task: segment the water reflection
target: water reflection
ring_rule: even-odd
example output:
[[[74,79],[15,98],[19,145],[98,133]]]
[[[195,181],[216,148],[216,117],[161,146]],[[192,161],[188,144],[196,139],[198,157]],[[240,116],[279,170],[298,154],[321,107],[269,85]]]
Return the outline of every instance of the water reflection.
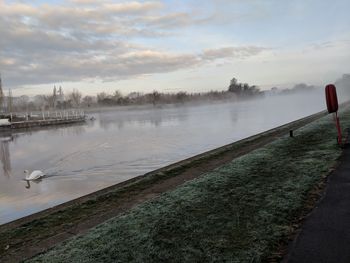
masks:
[[[36,183],[37,184],[41,182],[42,180],[43,179],[40,179],[32,181],[27,180],[23,180],[26,182],[25,188],[30,189],[31,187],[31,183]]]
[[[149,110],[141,111],[130,111],[126,110],[102,112],[96,113],[99,122],[99,126],[106,130],[111,128],[116,127],[120,130],[127,124],[132,125],[132,124],[143,125],[151,125],[155,127],[159,127],[165,122],[181,122],[185,121],[188,117],[188,108],[184,106],[182,107],[160,108],[153,108]]]
[[[12,136],[10,137],[0,138],[0,159],[1,161],[4,174],[6,177],[10,177],[11,175],[11,162],[10,157],[9,142],[13,141],[13,137]]]
[[[63,129],[59,129],[52,127],[47,131],[54,136],[55,135],[63,136],[68,135],[82,135],[86,130],[85,125],[87,124],[81,123],[77,123],[79,124],[75,124],[72,126],[68,126]]]

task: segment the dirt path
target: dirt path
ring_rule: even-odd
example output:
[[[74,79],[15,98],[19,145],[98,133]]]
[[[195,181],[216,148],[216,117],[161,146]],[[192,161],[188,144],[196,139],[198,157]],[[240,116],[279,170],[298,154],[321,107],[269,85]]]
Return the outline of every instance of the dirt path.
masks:
[[[73,236],[84,233],[93,227],[113,217],[120,215],[138,204],[156,197],[162,193],[173,189],[187,181],[191,180],[236,158],[265,145],[284,135],[288,134],[290,130],[294,130],[325,115],[325,111],[263,133],[191,158],[169,166],[94,193],[10,223],[0,226],[0,262],[17,262],[31,257],[48,249]]]

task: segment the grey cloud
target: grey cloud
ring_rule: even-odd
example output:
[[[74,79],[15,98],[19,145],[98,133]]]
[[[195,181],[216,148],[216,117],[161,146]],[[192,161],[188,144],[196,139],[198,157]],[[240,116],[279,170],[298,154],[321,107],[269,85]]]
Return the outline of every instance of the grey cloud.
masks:
[[[108,55],[103,53],[94,55],[86,54],[57,53],[49,57],[39,54],[33,59],[31,63],[26,63],[26,57],[20,57],[14,61],[9,58],[0,60],[0,67],[5,70],[9,85],[38,84],[69,81],[79,81],[85,79],[97,78],[104,79],[123,79],[145,74],[149,74],[169,72],[187,68],[199,66],[217,59],[230,58],[234,57],[234,52],[244,52],[238,55],[239,58],[256,55],[257,51],[249,53],[243,48],[225,48],[223,49],[206,51],[198,55],[190,54],[174,54],[149,50],[140,50],[121,54],[118,52],[110,51]],[[247,50],[254,50],[252,47]],[[232,53],[232,49],[236,50]]]
[[[173,13],[163,14],[159,11],[163,6],[158,2],[134,2],[115,4],[107,1],[94,3],[88,0],[71,0],[68,5],[60,6],[53,6],[45,5],[37,8],[24,4],[16,4],[10,5],[0,2],[0,71],[3,75],[5,84],[14,87],[22,85],[39,84],[68,81],[78,81],[97,78],[105,80],[130,78],[138,75],[168,72],[202,65],[218,59],[235,58],[241,59],[258,54],[264,49],[260,47],[228,47],[206,50],[198,54],[162,52],[151,48],[130,43],[130,37],[156,37],[165,36],[170,32],[166,29],[187,26],[198,22],[202,18],[194,17],[186,13]],[[76,4],[81,1],[85,3],[82,8],[78,8]]]
[[[231,58],[233,57],[237,59],[243,59],[252,56],[254,56],[260,53],[265,50],[267,49],[263,47],[251,46],[244,46],[242,47],[226,47],[215,49],[208,49],[204,50],[202,55],[200,56],[205,60],[214,60],[224,58]]]
[[[132,14],[143,13],[155,10],[155,9],[159,9],[163,7],[163,4],[159,2],[143,2],[145,3],[137,2],[127,2],[123,3],[111,3],[103,4],[103,8],[107,11],[105,12],[113,13]]]
[[[143,23],[148,26],[159,28],[172,28],[181,27],[189,25],[196,23],[195,22],[193,18],[190,14],[186,13],[171,13],[173,14],[169,14],[157,16],[151,16],[145,17],[139,20],[142,24]]]

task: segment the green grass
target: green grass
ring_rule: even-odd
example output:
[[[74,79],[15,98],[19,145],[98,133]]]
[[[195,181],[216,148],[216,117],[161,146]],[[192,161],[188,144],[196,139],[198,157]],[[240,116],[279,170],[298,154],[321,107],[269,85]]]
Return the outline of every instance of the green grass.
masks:
[[[336,131],[331,117],[327,116],[295,132],[295,138],[284,137],[260,149],[254,151],[177,188],[176,190],[163,194],[158,198],[140,205],[123,215],[112,219],[91,230],[85,235],[72,239],[42,255],[36,257],[29,262],[209,262],[259,262],[267,259],[276,249],[279,243],[290,233],[292,220],[304,207],[308,192],[323,179],[336,164],[341,152],[335,143]],[[347,128],[350,123],[350,112],[342,113],[342,125]]]

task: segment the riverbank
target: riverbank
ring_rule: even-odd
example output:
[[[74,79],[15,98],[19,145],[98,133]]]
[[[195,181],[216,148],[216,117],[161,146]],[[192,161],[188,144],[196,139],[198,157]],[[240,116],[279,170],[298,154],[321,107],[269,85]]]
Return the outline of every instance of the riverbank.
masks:
[[[211,229],[200,229],[208,224],[200,224],[203,214],[209,215],[213,213],[218,216],[217,221],[224,225],[228,224],[228,230],[232,230],[227,216],[232,217],[232,222],[236,222],[241,234],[245,231],[244,225],[250,225],[249,217],[253,218],[255,213],[259,214],[259,207],[263,208],[268,194],[267,189],[277,191],[278,195],[268,197],[272,209],[275,202],[279,203],[286,193],[277,189],[292,190],[291,197],[296,198],[298,208],[294,207],[292,213],[301,208],[305,197],[312,187],[322,181],[322,177],[312,174],[319,172],[327,174],[341,152],[334,144],[334,126],[330,117],[326,117],[312,125],[297,131],[295,139],[285,137],[261,149],[243,157],[230,162],[233,159],[266,144],[287,133],[291,129],[295,129],[315,119],[313,117],[268,132],[219,149],[168,168],[108,189],[32,217],[9,224],[1,227],[0,247],[4,248],[1,252],[1,257],[4,261],[9,258],[19,260],[29,257],[48,248],[69,237],[83,233],[93,226],[125,211],[137,204],[157,196],[162,192],[173,189],[185,181],[195,178],[202,174],[226,163],[223,167],[200,178],[184,185],[154,201],[140,206],[127,215],[133,217],[147,207],[145,212],[150,211],[149,217],[156,216],[154,205],[164,211],[163,217],[173,219],[177,222],[184,222],[189,231],[199,229],[203,235],[210,234]],[[159,234],[157,225],[151,224],[156,232],[144,229],[147,233],[140,231],[138,235],[148,235],[149,242],[157,241],[161,247],[170,241],[156,238]],[[174,242],[181,247],[177,242],[184,237],[184,233],[170,232],[166,222],[165,228],[158,229],[170,235],[178,236]],[[231,214],[220,214],[220,207],[226,213],[225,205],[230,208],[230,204],[239,204],[238,208],[227,211]],[[201,207],[192,207],[192,198],[187,195],[195,195]],[[310,172],[301,171],[302,179],[297,174],[301,168],[309,169],[315,165],[317,169]],[[130,253],[139,251],[131,248],[139,243],[137,234],[133,239],[136,243],[130,245]],[[132,221],[142,225],[142,218],[148,218],[144,215],[139,218],[128,218]],[[187,216],[193,217],[198,209],[198,219],[195,215],[193,223],[185,221]],[[276,219],[272,211],[266,213],[267,219]],[[203,246],[199,251],[204,256],[209,247]],[[274,242],[286,233],[277,233]],[[201,206],[205,203],[215,205],[211,208]],[[184,210],[179,210],[174,207],[174,203],[179,205]],[[290,171],[285,174],[285,169],[291,164]],[[212,241],[215,249],[217,240],[213,237]],[[284,223],[288,222],[289,217],[281,219]],[[217,181],[217,175],[226,179]],[[80,244],[74,244],[75,248],[79,249]],[[298,185],[297,189],[292,188],[295,183]],[[285,216],[287,206],[281,215]],[[307,183],[301,185],[299,179]],[[123,220],[124,216],[113,220]],[[216,199],[223,201],[218,205]],[[226,247],[224,237],[222,246]],[[281,178],[281,173],[288,175]],[[229,176],[233,171],[235,176]],[[291,201],[285,203],[290,206]],[[159,218],[154,221],[160,223]],[[164,252],[158,251],[160,256]],[[262,178],[261,173],[267,176]],[[348,114],[343,114],[348,119]],[[217,183],[219,188],[214,188]],[[127,231],[128,227],[122,226]],[[172,211],[178,215],[172,215]],[[114,226],[110,224],[102,226]],[[188,209],[193,212],[187,213]],[[263,221],[265,226],[268,222]],[[91,237],[90,233],[87,238]]]

